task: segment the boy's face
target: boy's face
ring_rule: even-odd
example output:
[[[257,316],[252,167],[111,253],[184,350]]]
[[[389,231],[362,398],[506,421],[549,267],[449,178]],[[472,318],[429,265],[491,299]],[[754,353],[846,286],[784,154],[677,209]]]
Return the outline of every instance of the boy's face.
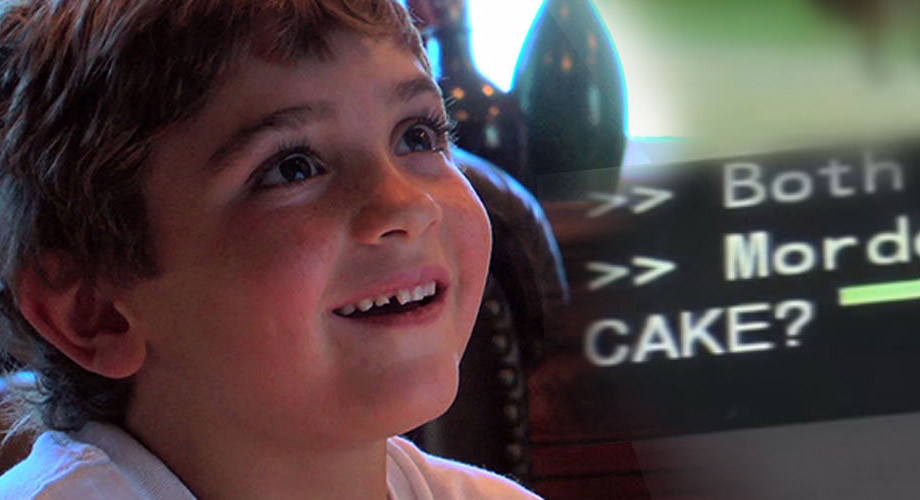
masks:
[[[325,445],[345,439],[365,439],[405,431],[444,412],[455,395],[458,363],[476,317],[486,276],[491,240],[487,216],[477,196],[442,148],[447,147],[436,126],[444,115],[437,89],[410,52],[394,43],[340,33],[331,38],[334,57],[324,63],[311,59],[281,65],[254,58],[246,60],[214,94],[198,117],[169,131],[151,157],[146,193],[160,276],[131,288],[116,304],[147,344],[147,358],[136,378],[136,393],[131,412],[163,412],[198,432],[240,431],[257,440]],[[434,301],[410,311],[360,318],[350,305],[435,282]]]

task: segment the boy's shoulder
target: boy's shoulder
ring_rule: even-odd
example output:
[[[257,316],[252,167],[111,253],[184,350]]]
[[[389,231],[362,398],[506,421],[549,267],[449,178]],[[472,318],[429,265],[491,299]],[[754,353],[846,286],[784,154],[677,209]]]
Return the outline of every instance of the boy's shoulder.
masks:
[[[160,498],[193,499],[192,495],[168,469],[139,443],[119,428],[108,424],[90,423],[75,434],[49,430],[37,438],[28,457],[0,477],[0,500],[23,500],[38,499],[49,500],[69,498],[114,498],[132,500]]]
[[[387,441],[387,479],[391,497],[395,500],[405,498],[435,499],[498,498],[505,499],[538,499],[541,498],[511,480],[480,468],[433,456],[424,452],[411,442],[398,436]]]

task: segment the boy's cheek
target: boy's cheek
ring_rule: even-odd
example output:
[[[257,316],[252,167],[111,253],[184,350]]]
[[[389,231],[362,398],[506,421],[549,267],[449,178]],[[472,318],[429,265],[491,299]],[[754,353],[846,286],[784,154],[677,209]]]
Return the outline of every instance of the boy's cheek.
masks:
[[[460,311],[468,321],[470,330],[477,314],[485,285],[491,256],[492,240],[491,226],[485,209],[475,194],[471,190],[465,200],[456,207],[456,220],[463,222],[453,229],[454,233],[450,240],[454,246],[452,252],[457,266],[464,292],[463,302],[460,306]]]
[[[332,251],[326,243],[329,239],[280,225],[268,230],[255,231],[242,225],[223,231],[216,242],[205,235],[187,237],[186,245],[198,248],[169,252],[173,259],[164,259],[160,263],[162,275],[138,286],[133,301],[147,320],[166,315],[192,323],[197,316],[203,321],[219,322],[221,318],[233,318],[237,321],[259,322],[259,318],[269,317],[281,310],[307,315],[306,309],[319,303],[320,287],[309,284],[326,283]]]
[[[492,233],[491,224],[485,208],[476,194],[471,192],[469,199],[461,205],[460,217],[465,223],[461,229],[461,241],[463,246],[464,256],[465,262],[471,264],[483,274],[483,282],[490,262],[492,247]]]
[[[230,221],[226,230],[221,231],[221,241],[213,259],[204,254],[201,259],[227,271],[230,277],[242,277],[256,284],[268,279],[268,275],[278,275],[282,278],[310,279],[312,273],[329,268],[331,256],[335,253],[332,248],[338,239],[334,227],[338,222],[327,215],[308,208],[281,211],[260,217],[240,217]]]

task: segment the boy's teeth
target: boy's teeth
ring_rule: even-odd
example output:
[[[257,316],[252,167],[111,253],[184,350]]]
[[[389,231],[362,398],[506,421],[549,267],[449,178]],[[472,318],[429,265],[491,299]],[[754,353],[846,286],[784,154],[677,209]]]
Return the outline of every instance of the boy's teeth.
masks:
[[[374,298],[363,299],[356,304],[350,304],[339,308],[336,312],[344,316],[349,316],[358,310],[365,312],[376,306],[379,307],[389,304],[395,298],[401,306],[414,301],[419,301],[425,298],[436,294],[436,283],[432,281],[428,283],[411,288],[403,289],[398,290],[393,296],[389,296],[381,295]]]
[[[404,305],[409,302],[413,299],[412,295],[413,294],[406,289],[402,289],[397,292],[396,296],[398,301],[400,305]]]

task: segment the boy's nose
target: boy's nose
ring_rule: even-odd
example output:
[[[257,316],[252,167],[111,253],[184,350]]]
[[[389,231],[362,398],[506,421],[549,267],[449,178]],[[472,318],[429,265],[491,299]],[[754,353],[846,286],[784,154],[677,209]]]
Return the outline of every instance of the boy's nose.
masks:
[[[439,223],[442,217],[441,207],[426,187],[427,182],[414,178],[412,173],[402,171],[391,163],[375,169],[375,178],[367,191],[368,197],[364,200],[352,224],[354,238],[357,242],[365,244],[379,244],[396,239],[413,239],[421,235],[430,227]]]

